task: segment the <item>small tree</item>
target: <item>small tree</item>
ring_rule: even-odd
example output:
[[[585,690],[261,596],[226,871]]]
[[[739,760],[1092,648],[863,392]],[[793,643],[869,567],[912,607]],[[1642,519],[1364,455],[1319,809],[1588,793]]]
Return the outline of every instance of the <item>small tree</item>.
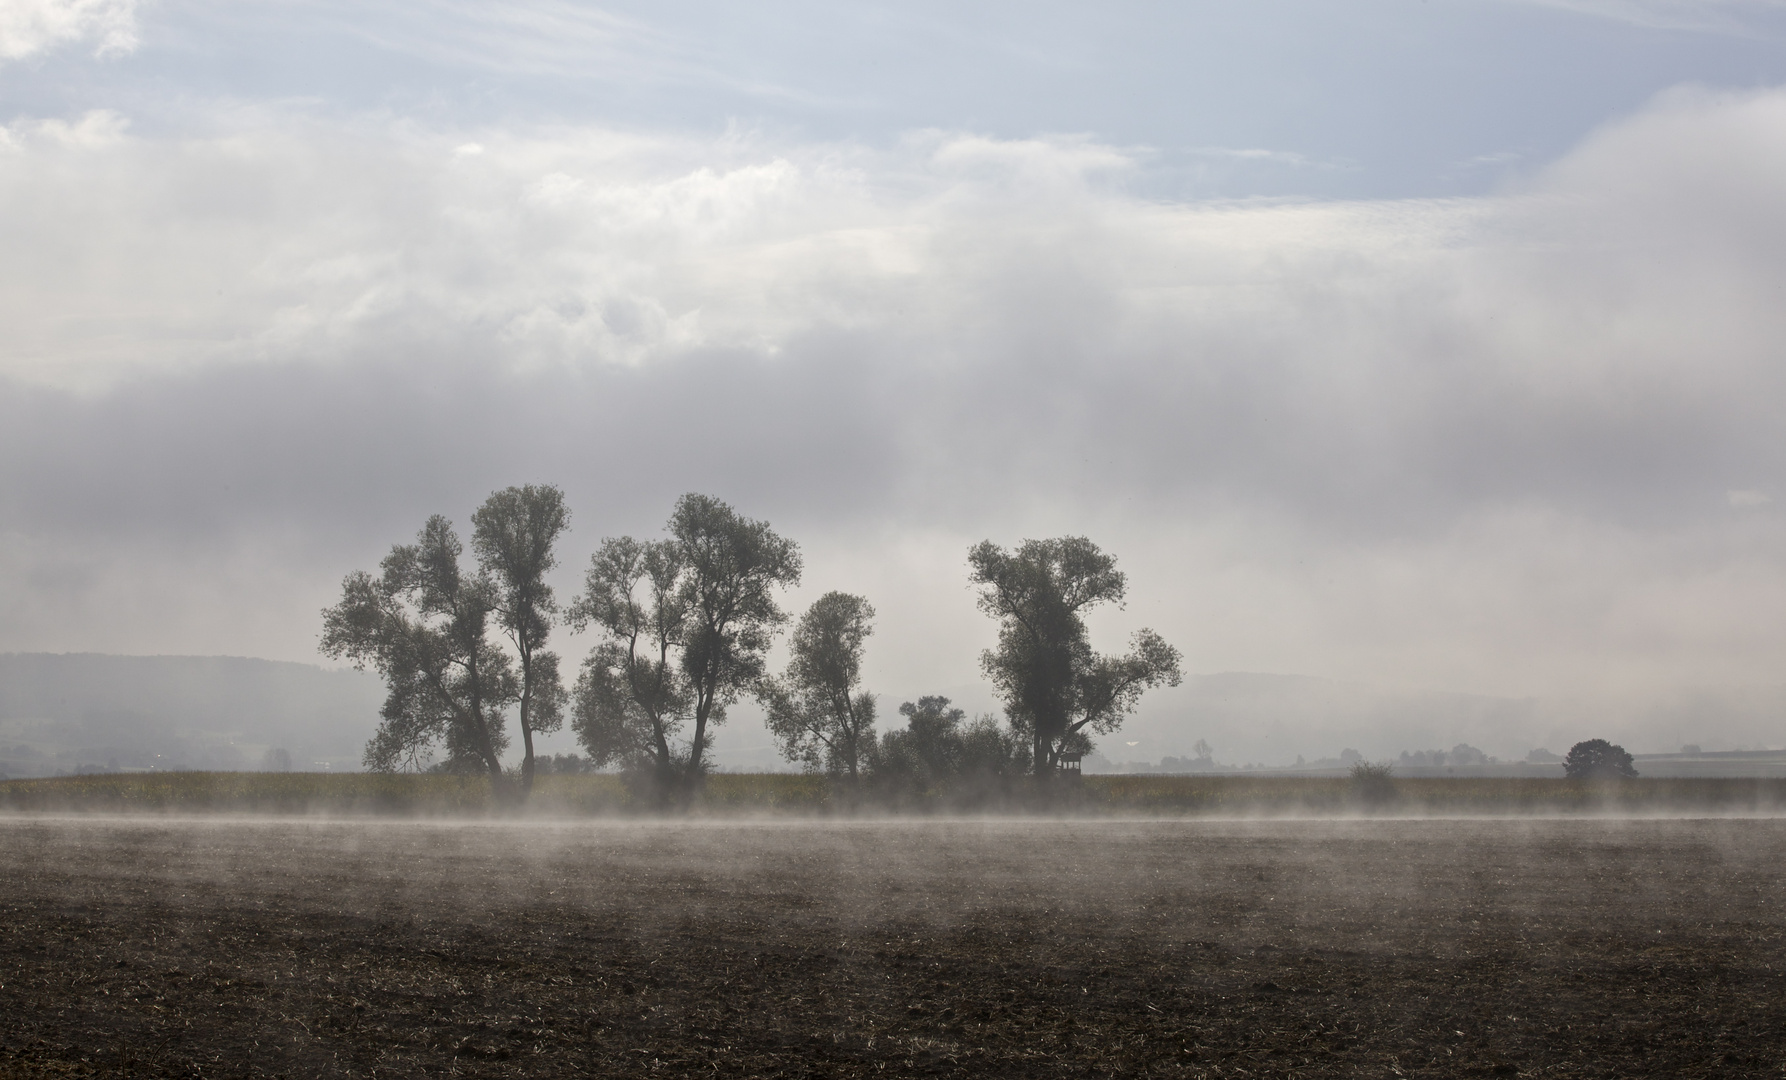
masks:
[[[570,610],[574,627],[597,626],[604,636],[585,662],[575,693],[574,724],[581,742],[596,762],[650,765],[661,796],[691,799],[705,770],[709,728],[725,721],[727,707],[762,681],[766,651],[785,615],[775,603],[774,590],[799,583],[801,564],[797,545],[775,534],[766,523],[744,518],[723,501],[691,493],[680,498],[667,526],[668,540],[646,543],[629,538],[605,541],[592,559],[584,593]]]
[[[535,770],[534,735],[554,732],[561,726],[565,693],[560,679],[558,655],[543,650],[558,611],[553,591],[543,578],[558,564],[552,548],[570,523],[562,492],[557,487],[528,485],[494,492],[473,516],[473,543],[482,571],[492,581],[496,621],[515,650],[519,663],[518,723],[524,746],[520,783],[523,794],[531,791]]]
[[[1375,763],[1364,760],[1360,757],[1352,763],[1350,770],[1350,788],[1354,797],[1367,804],[1379,805],[1392,801],[1397,794],[1393,776],[1393,767],[1389,762]]]
[[[791,661],[783,679],[766,678],[757,692],[766,712],[767,726],[780,742],[784,758],[802,763],[809,771],[824,771],[857,784],[864,759],[872,747],[876,696],[858,688],[865,641],[872,633],[873,607],[862,597],[833,591],[819,598],[798,623],[791,639]]]
[[[907,720],[906,727],[882,733],[870,758],[869,773],[882,794],[895,798],[908,793],[938,792],[953,787],[957,796],[975,796],[1002,785],[1029,770],[1028,740],[1019,732],[1000,726],[992,717],[984,715],[966,723],[966,713],[942,696],[923,696],[916,703],[904,702],[898,710]]]
[[[1033,768],[1038,776],[1051,775],[1063,753],[1085,753],[1091,748],[1090,733],[1107,734],[1119,728],[1146,689],[1160,685],[1177,686],[1181,680],[1179,652],[1149,628],[1136,631],[1126,656],[1100,656],[1091,649],[1082,613],[1099,603],[1123,603],[1126,577],[1115,569],[1115,560],[1084,537],[1069,537],[1041,541],[1027,540],[1013,553],[986,541],[969,550],[970,580],[981,587],[979,608],[1000,621],[999,646],[982,654],[982,668],[1001,694],[1013,726],[1031,735]]]
[[[1622,747],[1600,738],[1576,743],[1568,752],[1563,761],[1566,777],[1573,779],[1608,779],[1631,778],[1638,775],[1632,763],[1632,755]]]
[[[444,743],[449,766],[486,771],[498,795],[507,794],[500,757],[507,744],[503,711],[519,697],[511,658],[488,639],[488,622],[499,601],[489,580],[460,572],[462,546],[448,519],[438,515],[430,518],[412,545],[396,545],[382,563],[379,578],[359,570],[345,578],[341,603],[324,611],[323,654],[351,660],[357,669],[370,664],[384,676],[388,689],[380,726],[364,752],[364,764],[374,772],[424,768],[435,746]]]

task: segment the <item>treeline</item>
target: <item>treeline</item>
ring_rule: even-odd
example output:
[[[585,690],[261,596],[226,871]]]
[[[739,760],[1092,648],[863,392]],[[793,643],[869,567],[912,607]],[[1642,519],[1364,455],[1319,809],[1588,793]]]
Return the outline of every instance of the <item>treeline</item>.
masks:
[[[798,545],[714,497],[690,493],[677,501],[661,538],[605,538],[591,557],[580,594],[562,605],[546,582],[571,519],[561,490],[545,484],[495,491],[472,516],[471,564],[453,524],[440,514],[428,519],[412,544],[394,546],[376,574],[360,571],[345,578],[341,602],[324,611],[323,653],[378,670],[388,686],[379,729],[365,749],[364,765],[379,772],[436,770],[487,775],[500,798],[525,799],[542,767],[534,737],[571,725],[585,756],[544,766],[552,771],[613,767],[664,806],[690,804],[713,766],[709,753],[713,732],[746,697],[760,702],[786,759],[833,778],[854,798],[896,801],[943,785],[993,788],[1024,776],[1045,781],[1123,723],[1147,688],[1180,682],[1180,653],[1149,629],[1138,630],[1122,655],[1092,650],[1083,614],[1099,604],[1122,602],[1127,584],[1114,559],[1082,536],[1026,541],[1010,551],[986,540],[968,552],[969,581],[979,589],[979,607],[999,625],[998,645],[982,653],[981,666],[1003,704],[1003,722],[987,715],[970,721],[944,697],[927,697],[900,705],[904,728],[877,732],[877,696],[862,685],[862,666],[875,612],[865,596],[826,592],[795,622],[785,671],[768,671],[767,652],[792,617],[779,606],[779,593],[800,583],[803,566]],[[560,625],[597,637],[570,686],[548,641]],[[504,770],[512,720],[523,746],[519,770]]]

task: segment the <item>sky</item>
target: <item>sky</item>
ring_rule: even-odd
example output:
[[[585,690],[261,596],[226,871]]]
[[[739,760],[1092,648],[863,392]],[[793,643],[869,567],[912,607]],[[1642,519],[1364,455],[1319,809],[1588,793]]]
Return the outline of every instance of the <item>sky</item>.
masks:
[[[557,585],[568,598],[601,537],[656,534],[679,493],[713,493],[801,543],[807,570],[791,611],[834,588],[866,595],[879,613],[866,676],[885,704],[941,692],[976,710],[995,707],[976,660],[995,635],[965,581],[970,543],[1086,534],[1129,573],[1128,605],[1094,615],[1095,643],[1110,651],[1147,625],[1182,649],[1187,673],[1277,672],[1408,693],[1438,691],[1560,703],[1614,735],[1658,744],[1657,709],[1706,746],[1782,742],[1777,714],[1729,702],[1775,699],[1786,635],[1786,4],[1767,0],[1263,0],[1242,4],[334,2],[327,0],[0,0],[0,650],[242,655],[315,662],[320,609],[434,512],[462,523],[492,489],[535,481],[563,486],[574,516]],[[1183,688],[1146,699],[1135,757],[1184,752],[1202,734]],[[1211,741],[1236,760],[1275,751],[1233,727]],[[1310,756],[1339,749],[1316,715],[1291,734]]]

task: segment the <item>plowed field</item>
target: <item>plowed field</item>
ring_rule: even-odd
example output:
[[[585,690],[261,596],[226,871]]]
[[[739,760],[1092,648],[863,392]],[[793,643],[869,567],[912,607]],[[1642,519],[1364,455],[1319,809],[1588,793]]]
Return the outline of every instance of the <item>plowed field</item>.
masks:
[[[1774,1076],[1786,1067],[1786,821],[866,822],[478,824],[38,818],[0,817],[0,1076],[1011,1076]]]

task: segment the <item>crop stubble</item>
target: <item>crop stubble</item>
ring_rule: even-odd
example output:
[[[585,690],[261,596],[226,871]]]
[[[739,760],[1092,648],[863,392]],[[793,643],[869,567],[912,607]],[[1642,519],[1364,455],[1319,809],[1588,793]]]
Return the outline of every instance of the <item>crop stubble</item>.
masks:
[[[0,831],[0,1075],[740,1075],[1675,1076],[1779,1076],[1786,1065],[1785,821],[972,821],[482,824],[5,818]]]

